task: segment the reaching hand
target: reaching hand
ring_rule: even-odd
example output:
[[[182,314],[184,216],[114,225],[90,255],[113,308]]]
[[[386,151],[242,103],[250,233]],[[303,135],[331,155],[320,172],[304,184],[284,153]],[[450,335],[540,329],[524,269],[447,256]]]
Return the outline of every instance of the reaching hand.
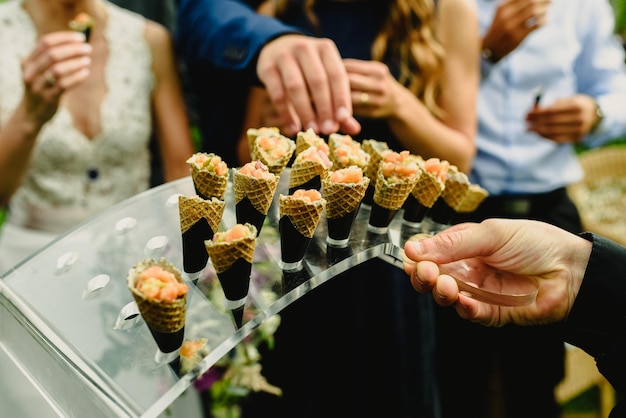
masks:
[[[258,77],[264,84],[277,113],[284,116],[282,130],[288,135],[295,135],[298,131],[312,128],[317,132],[328,134],[340,131],[347,134],[354,135],[360,131],[360,124],[352,117],[352,106],[348,78],[338,50],[332,40],[315,38],[302,35],[291,34],[279,37],[268,43],[261,51],[257,65]]]
[[[404,248],[408,260],[404,262],[404,270],[410,277],[412,285],[418,292],[425,293],[432,292],[435,301],[442,306],[454,305],[460,317],[488,326],[501,326],[511,322],[520,325],[544,324],[562,321],[566,318],[578,293],[591,251],[591,242],[554,226],[539,221],[499,219],[488,219],[479,224],[468,223],[456,225],[430,238],[407,242]],[[537,283],[539,288],[535,302],[527,306],[511,307],[498,306],[480,302],[460,293],[456,282],[452,277],[440,273],[438,265],[468,259],[485,264],[501,271],[526,276]]]
[[[504,0],[498,6],[491,25],[483,38],[482,46],[490,50],[494,61],[502,59],[512,51],[532,32],[542,26],[546,24],[546,18],[547,10],[551,0]]]
[[[50,119],[56,112],[62,93],[88,78],[91,61],[91,45],[85,42],[85,36],[81,33],[70,31],[63,31],[46,34],[40,38],[31,54],[22,60],[23,77],[25,88],[24,98],[29,117],[36,123],[41,125]]]

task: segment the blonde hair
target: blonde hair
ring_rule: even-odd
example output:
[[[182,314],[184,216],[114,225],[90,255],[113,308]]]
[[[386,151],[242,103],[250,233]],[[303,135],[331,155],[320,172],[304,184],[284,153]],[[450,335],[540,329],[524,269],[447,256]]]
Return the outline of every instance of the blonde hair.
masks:
[[[383,62],[387,58],[399,66],[399,72],[398,81],[416,95],[435,116],[442,117],[444,113],[438,102],[440,94],[445,52],[436,35],[436,21],[434,0],[389,0],[389,13],[371,48],[372,59]],[[313,28],[318,26],[318,21],[313,9],[317,0],[304,0],[304,11]],[[279,19],[289,5],[291,0],[275,0],[275,7],[276,15]]]

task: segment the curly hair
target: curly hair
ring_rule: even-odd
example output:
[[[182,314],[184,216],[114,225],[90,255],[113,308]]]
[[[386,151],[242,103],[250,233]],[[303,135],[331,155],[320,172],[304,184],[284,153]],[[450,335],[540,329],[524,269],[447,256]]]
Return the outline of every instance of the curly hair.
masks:
[[[388,16],[376,38],[371,48],[372,59],[383,62],[393,62],[398,64],[399,70],[398,81],[416,95],[435,116],[442,117],[443,111],[438,102],[440,94],[445,52],[436,35],[436,21],[434,0],[389,0]],[[314,11],[316,0],[304,0],[303,5],[304,11],[313,28],[318,26],[318,21]],[[292,0],[275,0],[275,15],[280,18]]]

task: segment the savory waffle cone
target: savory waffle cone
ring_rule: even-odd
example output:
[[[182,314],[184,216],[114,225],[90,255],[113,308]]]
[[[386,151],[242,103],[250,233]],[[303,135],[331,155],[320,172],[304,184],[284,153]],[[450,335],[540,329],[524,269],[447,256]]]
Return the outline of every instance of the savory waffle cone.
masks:
[[[459,206],[454,208],[458,213],[466,213],[475,211],[478,207],[488,195],[488,192],[478,184],[470,184],[470,185],[466,192],[464,197]]]
[[[179,282],[183,282],[180,271],[172,264],[162,259],[158,260],[152,259],[147,259],[138,263],[130,269],[127,278],[127,285],[130,290],[142,316],[149,327],[154,330],[163,333],[173,333],[178,331],[185,326],[186,302],[186,294],[172,301],[165,301],[148,298],[142,293],[137,290],[136,283],[143,271],[151,266],[156,265],[174,274]]]
[[[179,212],[181,233],[184,233],[201,219],[204,218],[208,221],[210,227],[213,232],[217,232],[222,219],[225,207],[225,202],[214,197],[210,200],[203,199],[198,196],[188,196],[180,195],[178,200],[179,206]]]
[[[270,172],[279,175],[284,169],[289,162],[295,150],[295,142],[289,138],[282,135],[278,135],[278,138],[285,142],[288,148],[281,158],[275,159],[265,150],[258,145],[260,137],[255,138],[251,150],[251,160],[259,160],[267,166]]]
[[[249,263],[253,262],[254,253],[256,242],[257,231],[255,226],[248,223],[244,224],[253,232],[248,236],[231,241],[205,241],[206,248],[216,273],[219,274],[227,270],[239,259],[243,259]]]
[[[228,181],[228,170],[227,174],[222,176],[218,175],[214,172],[200,169],[196,164],[190,164],[191,170],[191,176],[193,180],[194,186],[198,194],[207,199],[215,197],[220,200],[224,200],[226,190]]]
[[[296,198],[290,195],[281,195],[279,197],[279,206],[280,218],[287,215],[297,231],[307,238],[312,238],[326,204],[326,200],[323,198],[313,202],[308,202],[304,199]]]
[[[382,173],[382,170],[379,168],[377,176],[373,199],[375,203],[384,208],[391,210],[399,210],[415,185],[420,176],[412,176],[397,182],[389,183]]]
[[[445,187],[445,183],[441,181],[433,174],[422,169],[420,176],[411,193],[423,206],[430,208],[433,206],[437,199],[441,194]]]
[[[446,175],[445,186],[441,194],[441,196],[446,203],[453,209],[460,207],[463,200],[470,185],[468,178],[464,173],[454,170],[451,168]]]
[[[375,181],[380,163],[384,159],[384,154],[389,148],[386,142],[371,139],[367,139],[362,141],[362,149],[370,155],[370,159],[368,164],[364,170],[364,175]]]
[[[368,177],[364,176],[359,183],[342,183],[330,181],[330,176],[328,173],[322,180],[323,193],[326,200],[326,216],[330,219],[338,218],[349,214],[357,208],[364,196],[370,181]]]
[[[302,131],[297,133],[296,140],[296,145],[295,152],[296,156],[311,146],[318,148],[324,147],[327,151],[328,146],[323,138],[317,135],[311,128],[306,131]]]
[[[249,148],[252,152],[254,142],[258,136],[266,135],[279,136],[280,132],[279,128],[275,127],[262,127],[258,128],[249,128],[246,132],[247,137],[249,146]],[[252,158],[253,160],[256,158]]]
[[[304,184],[317,176],[322,176],[328,171],[323,165],[316,161],[306,160],[299,160],[297,159],[292,165],[289,178],[289,187],[292,188]]]
[[[263,214],[267,214],[271,205],[275,193],[278,185],[279,176],[275,174],[272,178],[258,178],[240,173],[237,169],[233,168],[233,187],[235,203],[240,202],[243,198],[247,197],[256,210]]]

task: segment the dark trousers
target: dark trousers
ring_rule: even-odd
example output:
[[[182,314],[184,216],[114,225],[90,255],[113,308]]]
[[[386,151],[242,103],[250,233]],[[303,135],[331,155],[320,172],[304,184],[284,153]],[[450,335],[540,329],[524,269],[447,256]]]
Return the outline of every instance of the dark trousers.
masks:
[[[564,345],[558,325],[535,327],[506,326],[501,328],[488,328],[460,319],[454,310],[436,307],[437,363],[443,418],[469,417],[486,418],[492,416],[511,418],[558,418],[560,410],[554,394],[555,386],[564,378]],[[475,212],[455,219],[455,223],[466,221],[480,221],[490,217],[521,218],[545,221],[575,233],[581,232],[581,223],[577,209],[568,197],[565,188],[547,194],[510,197],[488,197]]]

